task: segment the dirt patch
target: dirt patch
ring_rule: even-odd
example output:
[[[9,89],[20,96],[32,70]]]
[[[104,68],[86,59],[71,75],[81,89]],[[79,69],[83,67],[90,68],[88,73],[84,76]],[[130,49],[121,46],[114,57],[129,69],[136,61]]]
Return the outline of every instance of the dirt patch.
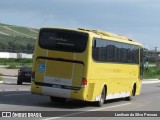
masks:
[[[0,74],[7,76],[17,76],[18,74],[18,69],[10,69],[4,68],[0,68]]]

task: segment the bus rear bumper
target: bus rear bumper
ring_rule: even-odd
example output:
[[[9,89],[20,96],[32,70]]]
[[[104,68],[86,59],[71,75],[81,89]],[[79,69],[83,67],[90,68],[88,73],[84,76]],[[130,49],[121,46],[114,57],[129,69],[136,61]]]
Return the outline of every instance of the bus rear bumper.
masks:
[[[38,85],[37,86],[33,80],[31,83],[31,93],[34,94],[44,95],[56,97],[65,98],[75,99],[85,101],[85,95],[84,97],[85,88],[80,88],[79,90],[67,89],[58,88],[45,86]]]

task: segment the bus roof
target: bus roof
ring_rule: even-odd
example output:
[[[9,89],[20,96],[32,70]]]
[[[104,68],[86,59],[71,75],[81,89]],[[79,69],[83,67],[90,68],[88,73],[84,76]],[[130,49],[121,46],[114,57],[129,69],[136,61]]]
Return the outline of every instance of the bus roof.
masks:
[[[104,39],[106,37],[111,38],[111,40],[115,39],[116,41],[119,40],[119,42],[123,42],[122,41],[126,43],[133,44],[143,47],[143,45],[139,44],[141,43],[136,42],[133,40],[129,39],[126,37],[112,33],[100,30],[92,30],[80,28],[78,28],[78,30],[88,32],[99,35],[102,37],[103,35]]]

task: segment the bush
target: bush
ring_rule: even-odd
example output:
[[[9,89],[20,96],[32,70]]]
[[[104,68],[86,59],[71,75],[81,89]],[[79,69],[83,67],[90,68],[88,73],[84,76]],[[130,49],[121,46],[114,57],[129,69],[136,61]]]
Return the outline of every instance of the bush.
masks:
[[[20,62],[23,63],[21,62],[26,63],[31,63],[32,61],[32,59],[26,58],[21,59],[11,58],[0,58],[0,63],[8,63],[17,62],[18,63]]]
[[[10,59],[2,58],[0,60],[0,65],[9,65],[10,67],[11,64],[15,64],[17,66],[30,65],[32,64],[32,59],[25,58],[21,59],[9,58]]]
[[[0,81],[4,80],[3,79],[0,74]]]
[[[158,79],[156,78],[160,79],[160,67],[149,67],[149,68],[144,70],[144,78],[145,78]]]
[[[18,67],[14,64],[11,64],[7,67],[10,69],[16,69]]]

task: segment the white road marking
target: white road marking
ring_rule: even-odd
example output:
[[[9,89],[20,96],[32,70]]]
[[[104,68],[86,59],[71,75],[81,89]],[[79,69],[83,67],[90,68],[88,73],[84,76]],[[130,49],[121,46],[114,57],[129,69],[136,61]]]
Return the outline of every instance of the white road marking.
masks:
[[[32,93],[25,93],[23,94],[16,94],[4,95],[6,97],[10,96],[14,96],[27,95]]]
[[[11,89],[9,90],[5,89],[1,89],[0,92],[8,91],[6,92],[15,91],[30,91],[30,89]]]
[[[100,111],[100,110],[112,108],[117,107],[123,106],[131,104],[132,103],[126,103],[124,104],[117,105],[106,107],[105,107],[97,109],[92,109],[87,111],[79,112],[71,114],[63,115],[58,117],[54,117],[43,119],[41,120],[52,120],[61,118],[75,115],[80,114],[81,114],[93,111]]]

